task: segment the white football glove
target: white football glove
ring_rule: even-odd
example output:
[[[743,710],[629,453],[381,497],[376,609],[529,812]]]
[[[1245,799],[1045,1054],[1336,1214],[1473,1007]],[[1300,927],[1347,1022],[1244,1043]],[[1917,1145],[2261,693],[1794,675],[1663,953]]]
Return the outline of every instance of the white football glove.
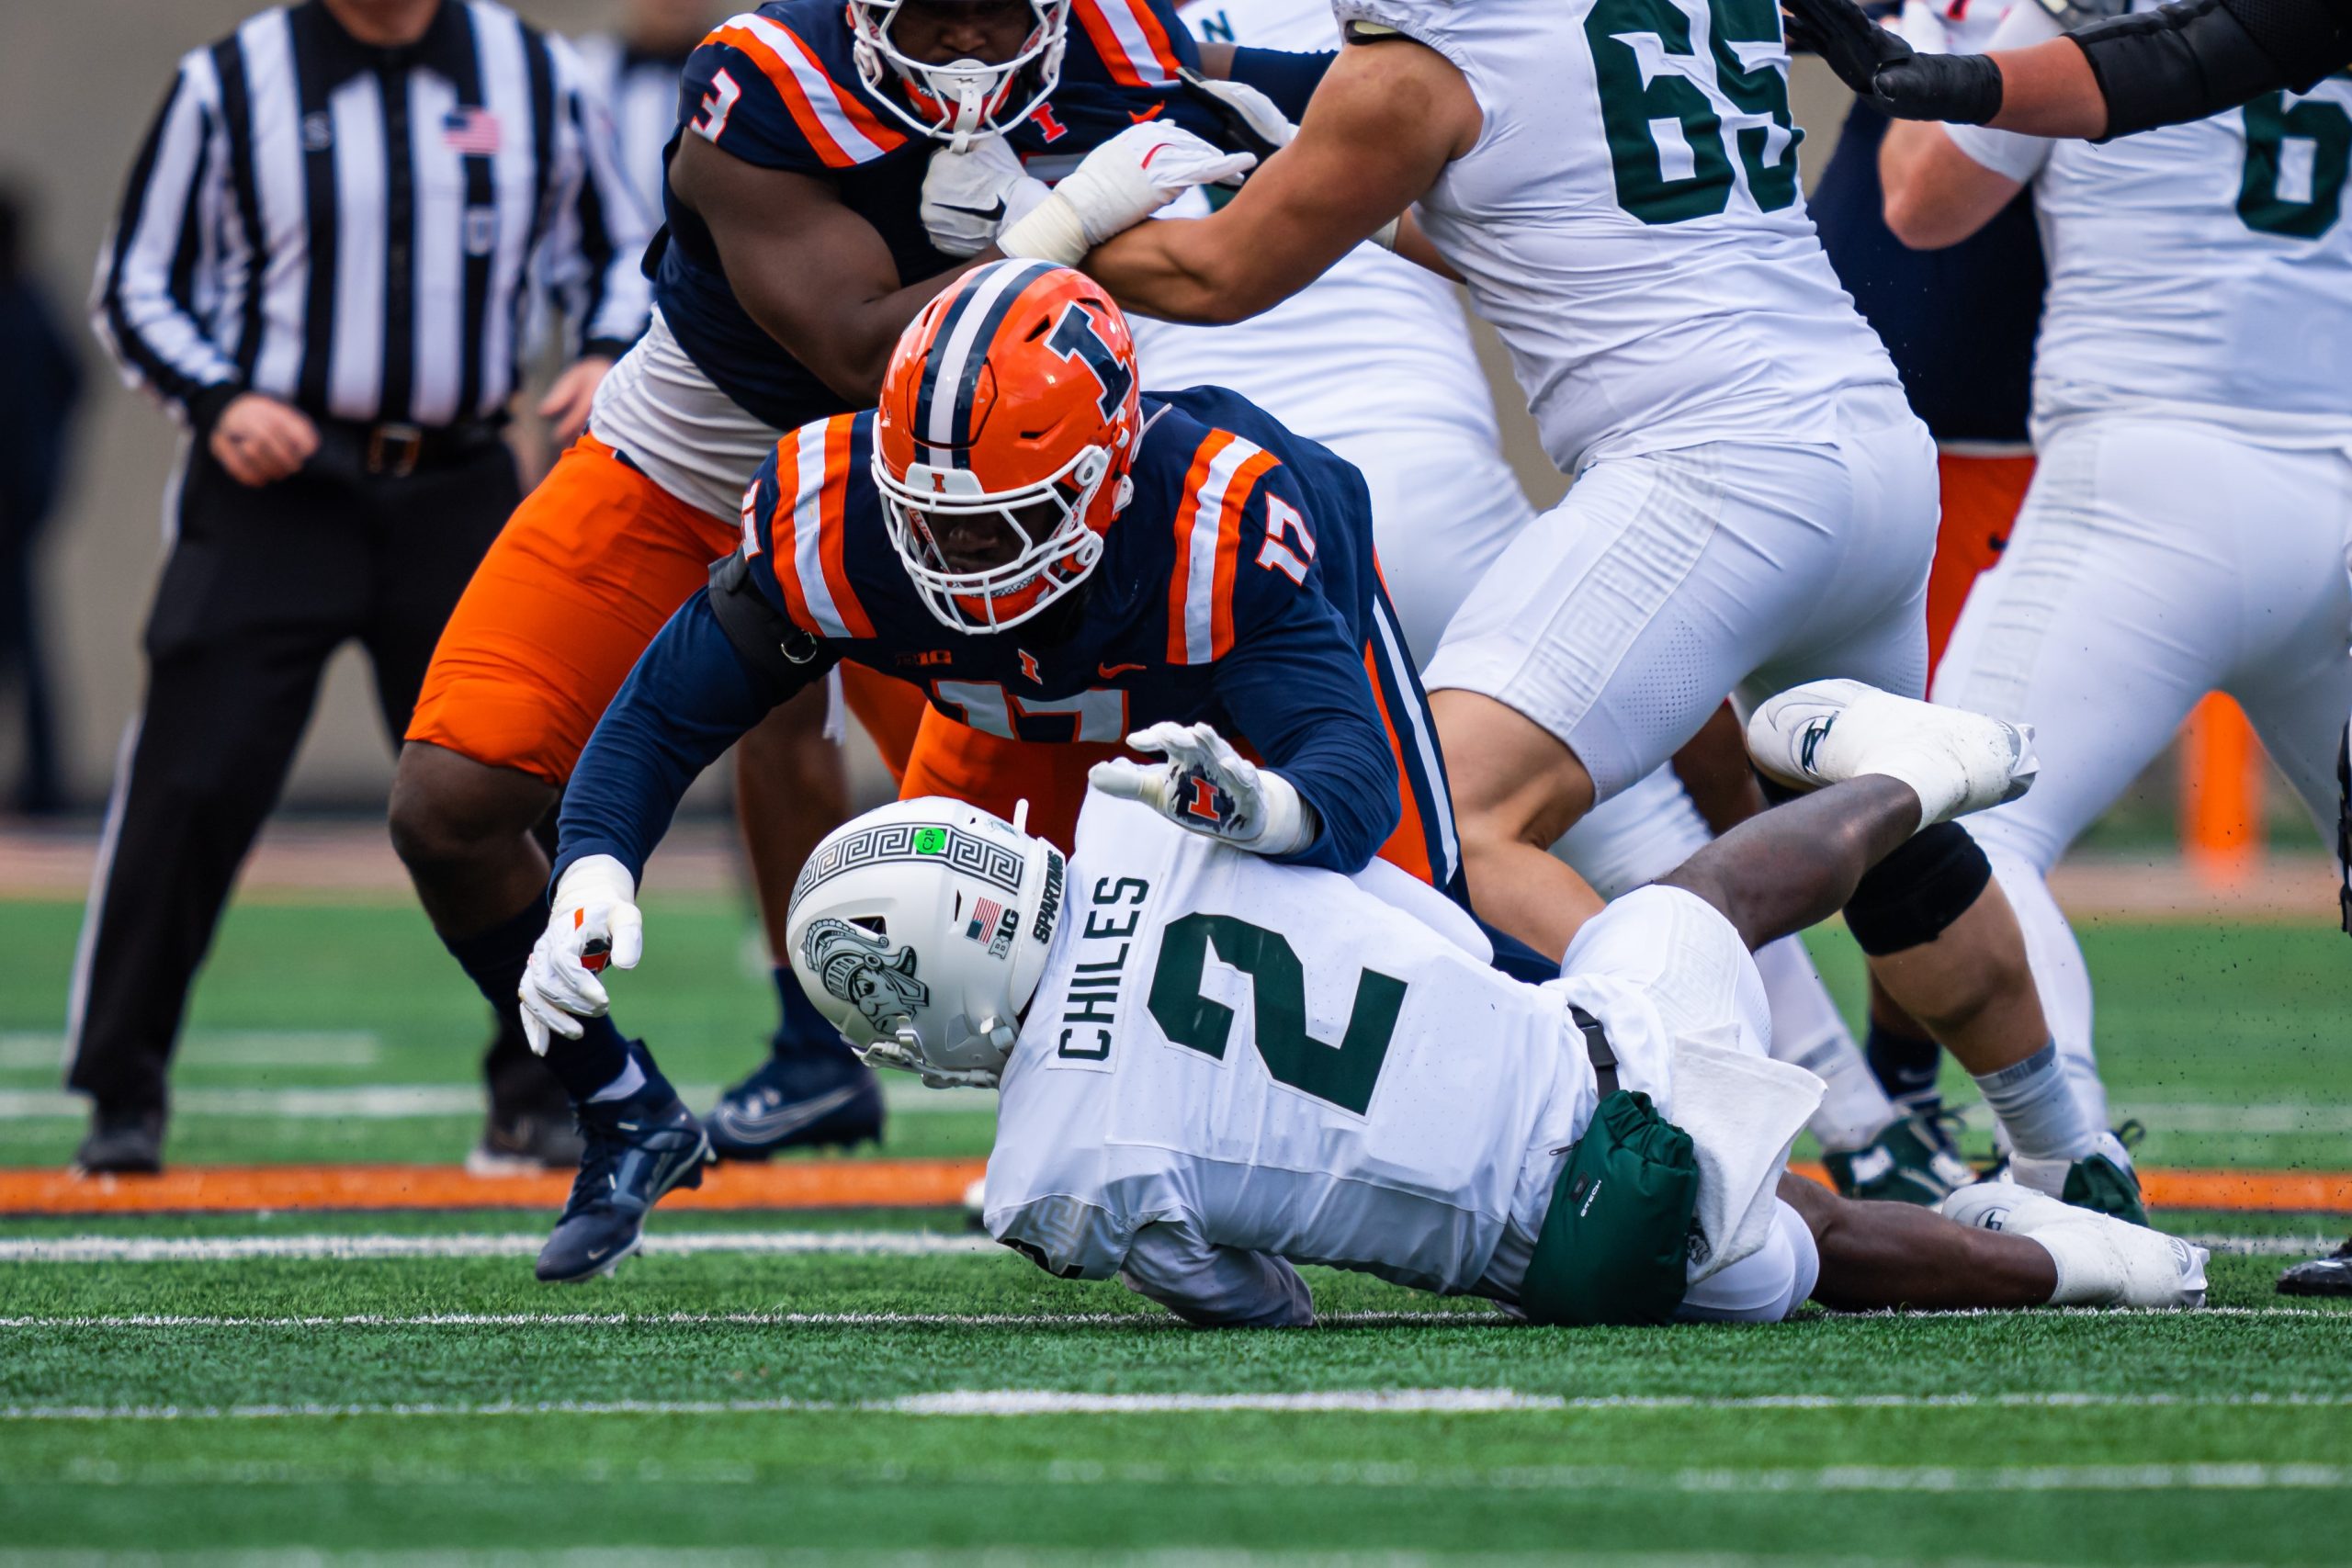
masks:
[[[614,856],[597,855],[583,858],[567,868],[558,885],[548,926],[535,945],[518,989],[521,1019],[528,1044],[536,1055],[545,1055],[552,1035],[577,1040],[582,1033],[582,1019],[604,1016],[609,1008],[609,995],[596,976],[606,966],[634,969],[643,952],[642,915],[635,901],[633,875]]]
[[[1180,67],[1180,73],[1188,86],[1215,99],[1231,111],[1250,132],[1277,151],[1287,146],[1297,133],[1297,127],[1272,99],[1260,89],[1241,82],[1209,78],[1188,67]]]
[[[920,213],[933,245],[945,254],[960,258],[971,255],[995,243],[1001,231],[1023,218],[1051,194],[1048,185],[1024,173],[1018,157],[1000,135],[977,139],[967,151],[942,148],[932,154],[922,190]]]
[[[1123,757],[1097,763],[1089,771],[1091,786],[1113,796],[1139,801],[1186,829],[1264,855],[1285,855],[1308,846],[1319,835],[1319,823],[1291,783],[1271,769],[1261,769],[1240,756],[1211,726],[1163,722],[1125,737],[1129,748],[1167,757],[1167,762],[1142,765]]]
[[[1090,249],[1148,218],[1189,189],[1204,184],[1234,184],[1258,162],[1253,153],[1227,153],[1182,128],[1155,120],[1133,126],[1097,147],[1032,210],[1000,231],[995,242],[1007,256],[1026,256],[1075,267]]]

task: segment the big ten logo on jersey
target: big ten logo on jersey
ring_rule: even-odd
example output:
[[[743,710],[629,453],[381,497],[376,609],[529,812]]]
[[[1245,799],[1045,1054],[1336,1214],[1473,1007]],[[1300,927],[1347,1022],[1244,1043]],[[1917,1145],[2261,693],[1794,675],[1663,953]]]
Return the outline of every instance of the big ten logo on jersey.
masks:
[[[1001,739],[1046,743],[1118,743],[1129,732],[1128,696],[1125,690],[1092,688],[1061,699],[1015,694],[998,682],[939,680],[930,682],[933,705],[967,727]],[[1025,672],[1033,682],[1040,677],[1033,671]]]
[[[1092,887],[1062,1011],[1056,1061],[1106,1068],[1112,1047],[1120,990],[1150,886],[1145,878],[1098,878]]]

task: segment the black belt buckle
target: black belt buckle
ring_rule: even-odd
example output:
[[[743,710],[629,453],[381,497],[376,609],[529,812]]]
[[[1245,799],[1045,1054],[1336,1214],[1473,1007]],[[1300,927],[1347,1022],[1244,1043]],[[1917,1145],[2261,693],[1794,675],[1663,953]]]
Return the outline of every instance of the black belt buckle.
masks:
[[[423,428],[413,423],[389,423],[370,426],[366,445],[366,468],[370,474],[403,478],[414,473],[422,456],[426,434]]]

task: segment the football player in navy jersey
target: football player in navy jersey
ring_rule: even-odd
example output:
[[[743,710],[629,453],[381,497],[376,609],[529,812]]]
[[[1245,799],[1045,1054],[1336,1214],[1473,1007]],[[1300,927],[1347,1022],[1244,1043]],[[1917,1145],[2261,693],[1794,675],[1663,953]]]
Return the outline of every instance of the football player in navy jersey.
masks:
[[[1012,817],[1034,795],[1033,826],[1067,845],[1087,784],[1147,802],[1181,825],[1277,859],[1353,873],[1378,858],[1458,895],[1458,852],[1425,702],[1373,561],[1368,491],[1354,468],[1220,388],[1140,395],[1126,323],[1105,293],[1081,275],[1038,261],[1000,261],[963,276],[910,327],[891,361],[877,411],[815,421],[781,438],[743,501],[741,546],[656,637],[594,734],[564,799],[552,914],[523,978],[524,1027],[579,1102],[590,1148],[571,1203],[538,1262],[540,1278],[569,1280],[604,1271],[637,1244],[646,1209],[674,1184],[696,1182],[706,1135],[643,1051],[612,1032],[597,969],[633,966],[643,950],[637,877],[692,778],[767,713],[846,659],[916,684],[934,708],[1026,742],[1040,766],[922,784]]]
[[[929,153],[986,130],[1002,132],[1046,174],[1124,130],[1136,160],[1167,147],[1133,191],[1138,217],[1193,180],[1247,166],[1247,154],[1222,162],[1184,127],[1234,141],[1233,85],[1191,74],[1253,79],[1301,113],[1314,63],[1268,51],[1196,50],[1165,0],[777,0],[717,28],[689,58],[664,181],[665,239],[656,240],[654,325],[604,387],[584,434],[508,523],[444,632],[401,756],[392,805],[392,834],[440,935],[485,995],[509,1006],[544,915],[548,861],[528,832],[565,787],[592,727],[651,637],[731,546],[742,487],[784,431],[871,402],[899,331],[962,266],[930,245],[917,207]],[[779,967],[780,1025],[768,1065],[723,1100],[712,1125],[724,1152],[755,1156],[792,1144],[849,1144],[879,1134],[880,1093]],[[798,863],[846,808],[839,758],[819,739],[826,697],[814,692],[762,724],[739,752],[739,785],[763,908],[776,940]],[[883,702],[896,683],[849,681],[847,698],[903,769],[921,705]]]

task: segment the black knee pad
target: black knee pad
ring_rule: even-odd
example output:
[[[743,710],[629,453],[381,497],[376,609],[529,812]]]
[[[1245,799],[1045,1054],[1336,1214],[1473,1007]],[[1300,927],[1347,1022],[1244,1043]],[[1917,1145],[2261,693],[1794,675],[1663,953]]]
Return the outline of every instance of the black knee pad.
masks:
[[[1933,941],[1975,902],[1991,878],[1989,861],[1975,841],[1958,824],[1947,822],[1921,830],[1864,874],[1843,912],[1849,929],[1864,953],[1876,957]]]

